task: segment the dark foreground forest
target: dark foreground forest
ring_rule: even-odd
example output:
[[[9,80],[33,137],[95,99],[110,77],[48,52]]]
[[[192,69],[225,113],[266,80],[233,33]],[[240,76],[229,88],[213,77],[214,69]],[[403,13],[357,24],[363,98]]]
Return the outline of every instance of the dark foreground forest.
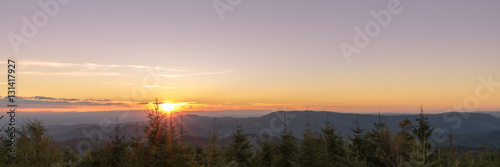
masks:
[[[121,131],[117,124],[113,135],[107,140],[94,142],[95,149],[86,151],[82,156],[69,147],[65,147],[53,141],[42,121],[36,120],[29,120],[15,130],[16,148],[16,159],[9,157],[9,135],[11,131],[4,127],[0,139],[0,166],[16,166],[29,167],[61,166],[134,167],[138,166],[197,167],[224,167],[228,166],[241,167],[307,167],[311,166],[318,167],[349,166],[364,167],[389,166],[393,167],[414,166],[440,166],[444,167],[457,166],[484,166],[491,167],[500,166],[500,155],[497,151],[485,149],[481,151],[459,152],[453,144],[454,140],[453,134],[449,133],[448,147],[437,147],[431,144],[431,135],[434,129],[421,108],[421,114],[414,120],[405,119],[399,123],[399,129],[397,133],[387,127],[383,120],[379,115],[379,121],[374,124],[372,129],[363,129],[358,126],[352,129],[353,135],[344,136],[337,131],[332,122],[325,119],[325,127],[314,127],[308,120],[305,124],[305,133],[299,138],[295,137],[287,126],[287,122],[282,120],[283,128],[279,137],[275,138],[266,136],[253,146],[243,131],[245,123],[243,118],[236,121],[237,126],[229,140],[223,140],[217,132],[218,125],[215,118],[208,144],[204,145],[186,144],[185,139],[185,131],[181,124],[177,125],[173,117],[161,112],[157,105],[151,110],[147,110],[149,121],[144,123],[144,136],[128,137]],[[284,116],[286,120],[286,111]]]

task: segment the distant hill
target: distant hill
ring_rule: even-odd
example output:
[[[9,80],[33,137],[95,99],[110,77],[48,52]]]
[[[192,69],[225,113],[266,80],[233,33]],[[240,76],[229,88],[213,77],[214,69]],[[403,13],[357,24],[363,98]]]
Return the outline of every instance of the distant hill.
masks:
[[[500,118],[500,111],[482,111],[477,113],[484,113],[489,114],[496,117]]]
[[[482,135],[489,135],[489,142],[496,143],[491,145],[500,148],[500,145],[495,144],[500,142],[500,118],[484,113],[469,113],[466,115],[460,113],[452,112],[451,113],[435,114],[427,114],[430,122],[440,133],[446,144],[449,132],[453,132],[457,138],[457,142],[466,146],[476,146],[480,141],[484,141]],[[289,123],[289,128],[295,136],[300,136],[304,131],[305,124],[307,119],[312,123],[314,128],[318,130],[324,126],[324,121],[329,120],[333,121],[336,128],[341,134],[348,135],[352,134],[350,130],[356,126],[355,122],[356,114],[321,111],[288,111],[286,112]],[[244,119],[244,133],[251,134],[256,138],[265,134],[278,136],[282,129],[283,111],[279,111],[258,117],[249,117]],[[58,125],[48,126],[49,133],[54,136],[54,139],[60,141],[67,141],[73,139],[86,139],[85,132],[89,134],[96,134],[95,132],[102,132],[102,137],[106,138],[112,134],[112,127],[100,127],[94,124],[78,124],[76,125]],[[201,138],[207,138],[211,129],[214,117],[201,116],[195,115],[185,115],[183,118],[183,126],[189,136]],[[216,120],[219,127],[219,133],[222,138],[230,136],[236,127],[236,121],[242,119],[231,117],[218,117]],[[391,129],[395,132],[399,132],[398,123],[406,118],[414,122],[417,115],[382,115],[382,120],[386,122]],[[142,123],[121,123],[121,131],[130,136],[142,136]],[[371,129],[374,123],[378,121],[378,115],[370,114],[359,114],[359,127],[364,128]],[[179,125],[179,120],[176,121]]]
[[[500,148],[500,131],[495,131],[491,132],[476,133],[464,134],[455,136],[456,140],[454,144],[454,145],[459,146],[476,147],[474,148],[481,147],[498,148]]]

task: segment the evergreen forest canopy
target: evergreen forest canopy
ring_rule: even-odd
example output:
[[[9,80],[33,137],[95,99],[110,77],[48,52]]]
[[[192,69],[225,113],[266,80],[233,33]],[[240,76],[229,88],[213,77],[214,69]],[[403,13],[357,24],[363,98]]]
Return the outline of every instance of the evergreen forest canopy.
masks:
[[[216,118],[213,122],[208,144],[204,145],[186,144],[185,139],[185,131],[182,126],[175,123],[175,118],[160,111],[157,105],[151,110],[146,110],[148,119],[144,126],[144,136],[127,137],[120,129],[120,125],[115,125],[113,135],[107,140],[94,142],[96,149],[86,151],[82,156],[69,147],[65,148],[53,141],[42,121],[38,120],[29,120],[15,131],[16,145],[16,155],[15,159],[9,157],[8,134],[10,133],[5,127],[0,138],[0,166],[63,166],[132,167],[140,166],[193,167],[254,167],[313,167],[348,166],[371,167],[386,166],[393,167],[416,166],[500,166],[500,155],[496,150],[471,151],[464,153],[459,153],[454,145],[454,135],[449,133],[449,147],[433,147],[430,137],[434,129],[421,107],[419,116],[414,120],[405,119],[399,123],[399,133],[389,129],[381,116],[371,129],[364,129],[357,126],[352,129],[352,135],[342,136],[327,118],[324,126],[316,130],[309,121],[305,122],[305,133],[300,137],[295,137],[287,125],[286,112],[283,112],[285,120],[281,122],[283,126],[280,136],[277,140],[264,135],[264,139],[253,145],[243,132],[245,125],[244,119],[235,120],[237,125],[229,141],[223,141],[218,133],[218,126]]]

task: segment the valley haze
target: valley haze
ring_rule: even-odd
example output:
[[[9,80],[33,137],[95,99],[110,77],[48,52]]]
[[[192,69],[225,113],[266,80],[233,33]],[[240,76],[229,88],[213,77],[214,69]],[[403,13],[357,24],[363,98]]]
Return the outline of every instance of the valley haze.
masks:
[[[197,144],[205,144],[208,139],[212,124],[215,118],[219,128],[219,132],[222,137],[229,137],[233,132],[236,127],[236,122],[240,120],[244,120],[244,134],[253,135],[255,139],[264,134],[276,137],[281,133],[281,122],[283,119],[283,111],[276,111],[263,114],[259,114],[249,117],[234,117],[224,116],[220,117],[208,116],[203,116],[192,114],[186,114],[182,115],[183,127],[187,129],[186,134],[191,140],[201,142]],[[449,113],[426,114],[431,125],[441,130],[442,134],[433,134],[434,139],[438,139],[452,132],[457,136],[457,143],[470,147],[480,147],[485,136],[490,136],[490,146],[493,148],[500,148],[500,138],[494,137],[500,135],[500,112],[475,112],[467,113],[468,117],[463,119],[457,129],[452,128],[457,124],[456,120],[449,118],[455,118],[462,117],[462,114],[457,112],[447,112]],[[88,139],[83,130],[89,132],[93,130],[108,129],[116,124],[100,125],[100,120],[107,119],[115,120],[124,111],[110,112],[104,112],[60,113],[54,112],[30,115],[28,114],[18,116],[23,119],[30,118],[30,119],[37,118],[47,123],[48,132],[53,135],[55,140],[63,143],[68,141]],[[377,122],[379,118],[378,113],[361,114],[324,111],[285,111],[287,115],[289,123],[289,128],[294,136],[300,137],[304,132],[305,124],[307,119],[317,128],[323,127],[325,121],[330,120],[341,135],[352,135],[352,129],[356,127],[355,121],[357,116],[359,120],[359,128],[369,129],[373,129],[373,124]],[[142,127],[147,120],[146,115],[143,111],[130,111],[129,119],[118,122],[125,135],[129,137],[143,135]],[[387,123],[389,129],[395,132],[399,131],[398,123],[404,119],[408,119],[414,121],[418,114],[409,114],[381,113],[381,117],[382,121]],[[103,131],[103,139],[107,139],[112,135],[112,131],[107,132]],[[176,115],[176,125],[180,125],[180,115]],[[439,144],[446,145],[446,142],[436,143]]]

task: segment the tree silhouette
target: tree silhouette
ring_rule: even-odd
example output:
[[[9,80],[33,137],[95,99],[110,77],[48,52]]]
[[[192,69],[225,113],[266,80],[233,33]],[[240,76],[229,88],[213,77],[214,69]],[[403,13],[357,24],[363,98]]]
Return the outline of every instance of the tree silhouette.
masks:
[[[306,111],[306,117],[305,131],[300,141],[299,151],[299,155],[300,165],[303,166],[319,166],[321,153],[320,155],[320,147],[321,141],[318,135],[314,130],[313,132],[308,116],[308,111]]]
[[[419,143],[419,147],[420,155],[424,164],[428,161],[427,160],[431,146],[430,141],[430,136],[431,136],[434,129],[430,124],[428,120],[428,117],[424,115],[424,111],[423,104],[420,108],[420,113],[418,117],[416,119],[416,123],[417,123],[413,128],[412,132],[416,137]]]
[[[232,136],[232,140],[228,147],[227,148],[227,152],[226,154],[229,161],[229,164],[235,164],[238,166],[244,167],[249,166],[253,153],[253,151],[252,146],[247,138],[247,134],[243,134],[243,127],[244,121],[242,118],[241,120],[237,122],[237,127],[234,132]]]
[[[287,125],[288,120],[286,116],[286,111],[281,111],[283,112],[283,116],[284,118],[282,123],[283,125],[283,129],[280,135],[281,139],[280,138],[280,142],[277,147],[277,155],[276,160],[274,165],[278,167],[290,167],[299,166],[299,164],[297,158],[297,153],[298,151],[297,146],[296,139],[289,130]]]
[[[322,148],[323,148],[324,153],[323,158],[323,166],[340,166],[342,160],[342,155],[344,155],[345,154],[343,137],[339,134],[338,135],[332,121],[328,119],[328,113],[326,119],[324,123],[325,125],[321,130],[322,133],[321,138],[324,144]]]
[[[212,124],[212,130],[210,134],[209,141],[206,151],[206,163],[208,167],[220,167],[224,165],[224,161],[223,152],[221,149],[219,142],[218,127],[217,122],[215,117],[214,120]]]

